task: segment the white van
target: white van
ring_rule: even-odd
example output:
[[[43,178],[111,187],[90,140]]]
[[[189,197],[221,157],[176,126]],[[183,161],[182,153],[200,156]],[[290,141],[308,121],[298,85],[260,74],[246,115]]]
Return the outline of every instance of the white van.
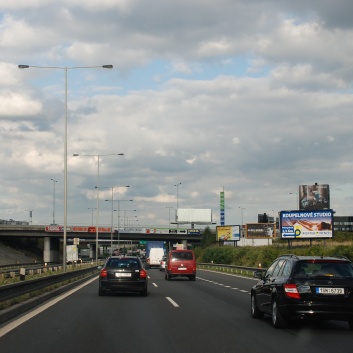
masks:
[[[154,267],[158,267],[160,266],[160,262],[163,256],[165,255],[164,250],[163,248],[151,248],[150,250],[150,254],[146,261],[146,265],[150,268]]]

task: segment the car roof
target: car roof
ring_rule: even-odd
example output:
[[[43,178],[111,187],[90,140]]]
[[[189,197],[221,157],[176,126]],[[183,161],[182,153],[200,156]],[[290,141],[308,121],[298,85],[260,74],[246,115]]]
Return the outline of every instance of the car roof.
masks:
[[[309,256],[290,254],[282,254],[284,255],[280,255],[279,258],[289,257],[300,261],[311,260],[328,260],[343,261],[347,261],[351,262],[347,257],[341,256]]]
[[[107,259],[139,259],[139,257],[137,256],[129,256],[121,255],[119,256],[111,256]]]

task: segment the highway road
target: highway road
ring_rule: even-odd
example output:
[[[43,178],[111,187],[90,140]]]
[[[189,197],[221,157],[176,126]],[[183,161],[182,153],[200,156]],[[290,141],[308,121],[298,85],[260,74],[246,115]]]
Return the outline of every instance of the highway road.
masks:
[[[164,281],[164,273],[156,269],[149,270],[149,295],[145,297],[133,294],[116,294],[102,297],[98,297],[98,280],[96,279],[68,294],[63,298],[59,298],[12,322],[0,327],[0,351],[5,353],[73,353],[81,352],[98,353],[117,352],[150,353],[194,353],[198,352],[227,353],[254,353],[258,352],[275,353],[307,352],[314,353],[351,352],[353,344],[353,333],[344,322],[310,322],[291,326],[286,330],[273,329],[269,317],[259,320],[250,318],[250,290],[255,280],[236,276],[199,270],[195,282],[180,278],[169,281]]]

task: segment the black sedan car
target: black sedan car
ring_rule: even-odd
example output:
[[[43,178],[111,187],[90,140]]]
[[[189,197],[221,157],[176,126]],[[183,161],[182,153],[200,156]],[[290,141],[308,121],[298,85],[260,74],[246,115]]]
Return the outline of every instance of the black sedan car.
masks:
[[[102,296],[108,293],[117,292],[137,292],[146,297],[147,293],[148,277],[140,258],[133,256],[111,256],[106,262],[104,266],[100,271],[99,278],[99,295]]]
[[[325,320],[338,320],[348,322],[350,329],[353,330],[353,264],[349,259],[342,257],[307,256],[283,255],[276,259],[271,265],[266,272],[258,271],[253,275],[261,280],[251,289],[251,317],[260,318],[269,313],[272,319],[272,326],[276,328],[284,328],[291,319],[309,319],[313,318]]]

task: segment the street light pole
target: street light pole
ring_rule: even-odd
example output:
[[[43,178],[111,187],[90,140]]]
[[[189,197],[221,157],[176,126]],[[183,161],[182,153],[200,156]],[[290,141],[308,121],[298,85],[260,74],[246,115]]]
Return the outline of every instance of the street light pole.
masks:
[[[127,219],[127,227],[130,228],[131,226],[131,221],[132,221],[130,218],[136,217],[137,218],[136,214],[135,216],[126,217]],[[139,221],[137,220],[133,220],[134,221]]]
[[[171,226],[170,213],[170,209],[174,207],[171,206],[167,206],[165,207],[169,209],[169,229]]]
[[[92,210],[91,213],[92,211],[92,218],[91,225],[93,226],[93,210],[94,210],[97,208],[89,208],[87,209]]]
[[[177,189],[177,196],[176,194],[177,201],[176,216],[177,228],[179,227],[178,220],[178,207],[179,209],[178,204],[179,195],[178,188],[179,190],[179,185],[181,185],[181,182],[178,182],[180,183],[174,185]]]
[[[111,187],[111,200],[104,200],[107,201],[111,201],[111,254],[112,256],[113,240],[113,215],[114,209],[113,205],[114,199],[114,188],[123,187],[129,188],[130,186],[128,185],[126,186],[115,186]],[[100,187],[103,188],[107,188],[105,187]]]
[[[24,210],[29,212],[30,223],[32,226],[32,214],[34,210]]]
[[[124,220],[123,222],[125,228],[125,225],[128,223],[124,221],[129,217],[126,216],[126,212],[135,212],[138,210],[133,210],[127,209],[125,210],[121,210],[119,211],[124,211],[124,216],[123,220]],[[136,215],[135,217],[137,217]]]
[[[68,190],[67,181],[67,134],[68,112],[68,101],[67,99],[68,93],[67,74],[68,70],[79,69],[104,68],[108,69],[112,69],[114,65],[89,66],[66,67],[54,66],[46,66],[24,65],[21,64],[17,66],[20,69],[32,68],[49,69],[57,69],[64,70],[65,74],[65,116],[64,139],[64,209],[63,244],[63,271],[66,272],[66,249],[67,227],[67,194]]]
[[[297,193],[290,192],[291,195],[296,195],[297,202],[296,209],[297,209],[301,208],[299,206],[299,194]]]
[[[51,178],[51,181],[53,181],[53,225],[57,224],[55,222],[55,185],[57,182],[58,181]]]
[[[242,207],[238,207],[241,209],[241,226],[242,230],[241,228],[241,234],[243,231],[243,211],[246,209]]]
[[[100,171],[99,167],[100,165],[100,157],[111,156],[124,156],[124,153],[108,154],[95,154],[97,155],[91,154],[87,154],[81,155],[76,153],[72,155],[75,157],[83,156],[81,157],[97,157],[97,184],[95,188],[96,188],[96,260],[95,258],[97,266],[98,264],[98,251],[99,241],[98,243],[99,237],[99,191],[100,185],[99,187],[100,181],[99,183]]]
[[[132,202],[134,200],[116,200],[118,203],[118,245],[120,250],[120,202],[123,201],[128,201]]]

